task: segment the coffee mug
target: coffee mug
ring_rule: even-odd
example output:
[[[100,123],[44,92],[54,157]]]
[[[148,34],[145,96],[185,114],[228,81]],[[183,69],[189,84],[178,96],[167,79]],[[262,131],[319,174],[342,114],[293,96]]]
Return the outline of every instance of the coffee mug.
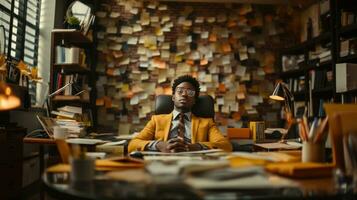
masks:
[[[67,128],[60,127],[56,126],[55,128],[54,126],[54,138],[57,139],[66,139],[68,135],[68,133]]]

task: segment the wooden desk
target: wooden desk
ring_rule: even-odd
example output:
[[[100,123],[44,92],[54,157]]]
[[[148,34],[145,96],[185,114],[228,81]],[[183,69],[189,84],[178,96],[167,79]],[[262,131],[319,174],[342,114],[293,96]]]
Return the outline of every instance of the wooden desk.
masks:
[[[24,137],[23,139],[23,143],[32,144],[38,144],[39,146],[40,165],[40,173],[41,175],[44,171],[45,166],[45,162],[44,145],[56,145],[55,140],[51,138],[40,138],[28,137]]]
[[[28,137],[24,137],[23,142],[25,143],[40,144],[51,145],[55,145],[56,143],[54,139],[50,138],[38,138]]]
[[[77,198],[96,199],[158,199],[162,198],[181,199],[246,199],[334,199],[338,198],[351,199],[356,199],[357,195],[357,191],[349,193],[341,193],[335,188],[333,176],[318,178],[288,178],[269,173],[264,173],[265,181],[261,182],[253,182],[248,183],[251,179],[258,180],[253,176],[236,178],[240,183],[234,182],[234,185],[226,186],[227,182],[234,181],[234,179],[220,180],[210,179],[204,181],[216,180],[210,187],[190,183],[190,179],[194,176],[187,176],[183,174],[178,176],[168,175],[159,176],[155,175],[148,175],[146,170],[140,169],[130,169],[130,171],[123,171],[127,169],[120,169],[116,175],[119,179],[112,179],[113,175],[103,179],[103,172],[97,171],[101,178],[96,179],[88,183],[76,186],[76,183],[70,182],[69,178],[68,171],[58,171],[46,172],[43,176],[43,180],[51,197],[61,199],[73,199]],[[148,181],[138,181],[137,177],[144,173],[151,177]],[[123,180],[128,180],[133,174],[136,180],[128,181]],[[299,154],[298,151],[291,151],[293,155]],[[121,179],[126,174],[127,179]]]

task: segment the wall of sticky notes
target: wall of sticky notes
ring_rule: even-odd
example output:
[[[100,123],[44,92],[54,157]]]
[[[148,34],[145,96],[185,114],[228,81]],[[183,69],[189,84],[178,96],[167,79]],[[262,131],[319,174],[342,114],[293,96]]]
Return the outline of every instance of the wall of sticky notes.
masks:
[[[97,91],[98,123],[103,126],[118,130],[120,135],[140,131],[153,113],[155,96],[161,94],[172,94],[171,85],[173,79],[184,74],[190,74],[197,78],[201,85],[201,93],[211,95],[215,100],[216,121],[223,133],[227,127],[238,127],[247,126],[246,122],[250,120],[265,120],[268,127],[278,126],[278,121],[280,113],[280,105],[269,101],[268,97],[274,88],[274,74],[276,66],[276,50],[281,46],[282,36],[285,31],[283,20],[275,21],[277,7],[265,5],[235,4],[174,3],[151,1],[106,0],[101,2],[96,14],[97,22],[97,41],[98,61],[96,69],[98,75],[97,82]]]

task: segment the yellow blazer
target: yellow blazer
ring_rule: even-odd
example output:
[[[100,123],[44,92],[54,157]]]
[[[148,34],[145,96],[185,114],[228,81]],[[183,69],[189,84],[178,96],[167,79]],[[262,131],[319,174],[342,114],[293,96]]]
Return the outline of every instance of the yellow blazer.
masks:
[[[191,121],[191,143],[199,143],[204,145],[211,149],[222,149],[226,151],[232,151],[232,147],[230,143],[220,132],[215,124],[211,118],[201,118],[197,117],[192,114]],[[130,141],[128,149],[129,152],[133,151],[138,150],[144,151],[146,146],[152,141],[155,140],[167,141],[169,134],[172,121],[173,114],[153,115],[151,119],[140,133]]]

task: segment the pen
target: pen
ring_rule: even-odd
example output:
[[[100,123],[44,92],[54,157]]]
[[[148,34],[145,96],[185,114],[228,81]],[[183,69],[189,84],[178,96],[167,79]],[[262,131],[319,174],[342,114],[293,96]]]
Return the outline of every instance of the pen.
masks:
[[[328,127],[328,117],[326,117],[321,123],[316,134],[316,137],[314,139],[314,143],[319,142],[321,142],[321,140],[326,134],[327,130],[326,130]]]

